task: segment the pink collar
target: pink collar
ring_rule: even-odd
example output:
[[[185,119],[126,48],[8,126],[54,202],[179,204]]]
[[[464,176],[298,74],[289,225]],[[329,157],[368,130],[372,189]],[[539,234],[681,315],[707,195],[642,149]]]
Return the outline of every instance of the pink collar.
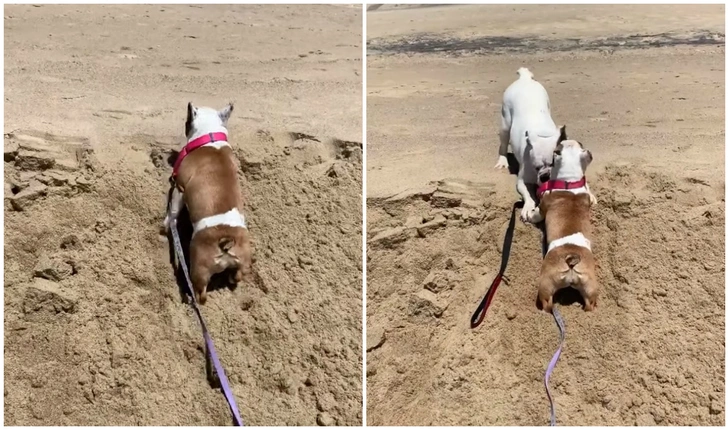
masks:
[[[561,180],[551,180],[544,183],[539,187],[537,193],[537,197],[540,199],[544,193],[548,191],[561,190],[567,190],[579,188],[586,186],[586,178],[582,177],[579,181],[569,182]]]
[[[209,133],[191,141],[179,152],[173,168],[172,178],[176,177],[182,161],[186,156],[194,150],[209,143],[221,141],[227,141],[227,135],[222,132],[217,132],[213,133]]]

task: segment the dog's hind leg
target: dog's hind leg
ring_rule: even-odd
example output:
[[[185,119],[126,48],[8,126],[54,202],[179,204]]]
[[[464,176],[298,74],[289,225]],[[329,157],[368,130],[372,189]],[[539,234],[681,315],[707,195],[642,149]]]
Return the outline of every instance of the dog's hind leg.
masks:
[[[192,261],[194,262],[191,268],[191,279],[193,284],[193,288],[197,301],[200,305],[204,305],[206,301],[206,293],[207,287],[212,275],[206,264],[197,260],[193,257]]]
[[[542,273],[538,280],[537,288],[538,294],[538,298],[537,296],[538,303],[543,311],[550,313],[553,307],[553,296],[556,291],[556,289],[551,279],[550,279]]]
[[[588,279],[579,286],[576,286],[576,288],[581,294],[584,301],[584,311],[593,311],[597,306],[598,299],[599,295],[598,284],[595,279]]]
[[[592,192],[591,192],[588,184],[586,184],[585,187],[589,195],[590,201],[590,205],[593,206],[597,204],[597,199]]]
[[[164,226],[165,232],[168,232],[172,221],[176,220],[183,207],[184,203],[183,194],[175,187],[172,191],[169,203],[167,214],[164,221]]]
[[[495,165],[495,169],[508,169],[509,166],[507,156],[510,137],[511,120],[510,113],[504,105],[501,112],[501,127],[499,133],[500,144],[498,153],[499,157],[497,164]]]

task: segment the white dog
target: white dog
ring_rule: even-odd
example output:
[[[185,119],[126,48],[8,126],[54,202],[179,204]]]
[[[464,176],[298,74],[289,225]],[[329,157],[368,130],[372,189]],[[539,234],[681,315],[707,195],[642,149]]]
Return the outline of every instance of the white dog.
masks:
[[[508,87],[504,93],[501,113],[502,117],[500,135],[499,160],[495,167],[497,169],[508,168],[507,151],[510,142],[512,152],[519,164],[517,183],[517,190],[524,200],[524,206],[521,212],[521,220],[527,222],[528,214],[533,211],[536,205],[528,187],[535,188],[542,183],[549,180],[554,150],[559,142],[566,139],[565,125],[558,129],[551,117],[549,97],[544,87],[533,78],[533,74],[526,68],[522,67],[517,70],[519,78]]]

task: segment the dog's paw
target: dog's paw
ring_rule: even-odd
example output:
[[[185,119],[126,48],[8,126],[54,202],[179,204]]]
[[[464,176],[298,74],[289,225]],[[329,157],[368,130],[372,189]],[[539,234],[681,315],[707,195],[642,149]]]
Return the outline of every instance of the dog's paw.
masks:
[[[590,201],[590,205],[593,206],[597,205],[597,199],[590,191],[589,195]]]
[[[535,204],[531,202],[526,202],[524,206],[521,211],[520,217],[521,221],[525,223],[529,223],[531,221],[529,221],[531,213],[535,210]]]
[[[534,224],[537,224],[544,220],[539,209],[537,208],[536,208],[532,210],[527,214],[527,222]]]
[[[160,228],[160,232],[164,234],[168,234],[170,230],[170,226],[171,222],[169,218],[170,217],[165,217],[165,218],[161,227]]]
[[[508,169],[509,167],[507,157],[503,156],[499,156],[499,159],[497,163],[494,167],[496,169]]]
[[[587,312],[596,310],[597,304],[597,300],[595,299],[589,299],[585,298],[584,301],[585,302],[584,307],[584,311],[588,311]]]
[[[541,308],[544,312],[548,313],[552,313],[553,309],[553,296],[551,296],[547,298],[541,298]]]

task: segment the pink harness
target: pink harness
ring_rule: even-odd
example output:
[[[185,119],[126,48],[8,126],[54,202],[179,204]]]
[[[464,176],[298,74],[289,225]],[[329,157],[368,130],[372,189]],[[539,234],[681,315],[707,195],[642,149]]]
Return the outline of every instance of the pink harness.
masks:
[[[173,169],[172,178],[176,177],[182,161],[187,155],[196,149],[207,144],[220,141],[227,141],[227,135],[221,131],[204,135],[188,143],[180,152],[175,162]]]
[[[561,180],[551,180],[544,183],[538,188],[537,195],[539,199],[541,198],[544,193],[548,191],[559,190],[567,190],[579,188],[586,186],[586,178],[582,177],[579,181],[569,182]]]

